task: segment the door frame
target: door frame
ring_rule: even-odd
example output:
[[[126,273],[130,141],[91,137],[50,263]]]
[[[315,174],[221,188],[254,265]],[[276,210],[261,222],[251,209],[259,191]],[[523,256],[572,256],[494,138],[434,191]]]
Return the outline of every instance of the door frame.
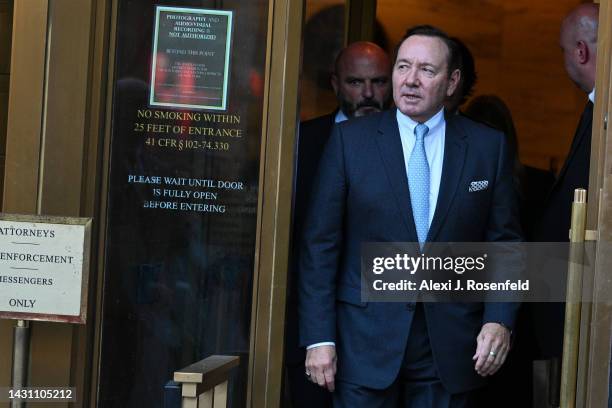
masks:
[[[298,107],[298,95],[300,55],[304,4],[304,0],[270,0],[269,7],[264,106],[264,114],[260,160],[260,176],[251,326],[251,336],[247,396],[247,404],[252,407],[274,407],[280,405],[283,380],[285,315],[287,287],[287,274],[289,261],[294,162],[294,154],[299,112]]]
[[[595,263],[591,276],[586,274],[585,279],[591,280],[593,291],[589,302],[583,303],[583,312],[581,318],[578,375],[576,407],[607,408],[610,361],[610,346],[612,338],[612,303],[608,300],[612,291],[612,280],[609,275],[612,268],[612,254],[609,247],[612,237],[612,139],[607,125],[608,119],[612,113],[612,94],[610,90],[612,83],[612,5],[610,0],[601,0],[599,13],[596,79],[596,90],[593,121],[587,215],[586,229],[597,231],[597,245]]]

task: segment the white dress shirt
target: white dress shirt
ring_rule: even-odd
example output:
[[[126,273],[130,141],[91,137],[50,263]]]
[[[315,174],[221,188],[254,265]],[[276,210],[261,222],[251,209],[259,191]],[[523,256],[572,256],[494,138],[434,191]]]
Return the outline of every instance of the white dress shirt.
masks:
[[[335,116],[335,123],[339,123],[348,120],[348,118],[341,109],[339,109]]]
[[[431,225],[437,202],[441,180],[444,152],[445,130],[446,126],[444,116],[444,108],[424,123],[430,129],[424,139],[426,155],[430,170],[429,218],[429,225]],[[406,171],[408,168],[408,162],[416,141],[414,130],[418,123],[397,110],[396,114],[402,146]],[[335,342],[320,342],[308,346],[306,350],[325,345],[335,346]],[[340,109],[336,116],[336,124],[340,114],[344,115]]]
[[[595,102],[594,97],[595,99],[595,89],[594,89],[589,93],[588,97],[590,101],[594,104]]]

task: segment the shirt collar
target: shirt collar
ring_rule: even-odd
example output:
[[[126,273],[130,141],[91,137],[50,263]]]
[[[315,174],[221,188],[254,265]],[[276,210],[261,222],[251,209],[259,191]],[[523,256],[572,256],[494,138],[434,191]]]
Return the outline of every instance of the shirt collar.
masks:
[[[414,135],[414,129],[419,124],[408,116],[404,114],[397,108],[396,114],[397,120],[400,128],[404,128],[408,131],[410,135]],[[430,134],[437,129],[436,128],[444,123],[444,108],[441,108],[437,113],[424,123],[429,129],[428,134]]]
[[[595,89],[594,89],[589,93],[588,97],[590,101],[594,104],[595,100]]]
[[[344,113],[343,111],[339,109],[336,114],[335,117],[335,123],[343,122],[344,121],[348,120],[348,118]]]

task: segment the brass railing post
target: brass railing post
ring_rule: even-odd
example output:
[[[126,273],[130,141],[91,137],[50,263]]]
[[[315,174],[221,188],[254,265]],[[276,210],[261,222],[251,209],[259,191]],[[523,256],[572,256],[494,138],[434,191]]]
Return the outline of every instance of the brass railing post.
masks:
[[[587,206],[586,201],[587,193],[585,189],[576,189],[574,193],[574,199],[572,207],[570,238],[570,247],[568,271],[563,347],[560,408],[575,408],[579,340],[580,336],[580,325],[583,265],[586,217]]]

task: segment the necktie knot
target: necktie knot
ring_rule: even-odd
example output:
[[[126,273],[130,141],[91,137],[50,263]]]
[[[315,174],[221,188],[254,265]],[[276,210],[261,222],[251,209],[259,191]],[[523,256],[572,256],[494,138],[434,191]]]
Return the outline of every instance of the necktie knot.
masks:
[[[419,142],[423,141],[424,138],[427,134],[429,130],[428,126],[424,124],[420,123],[415,127],[414,131],[417,141]]]

